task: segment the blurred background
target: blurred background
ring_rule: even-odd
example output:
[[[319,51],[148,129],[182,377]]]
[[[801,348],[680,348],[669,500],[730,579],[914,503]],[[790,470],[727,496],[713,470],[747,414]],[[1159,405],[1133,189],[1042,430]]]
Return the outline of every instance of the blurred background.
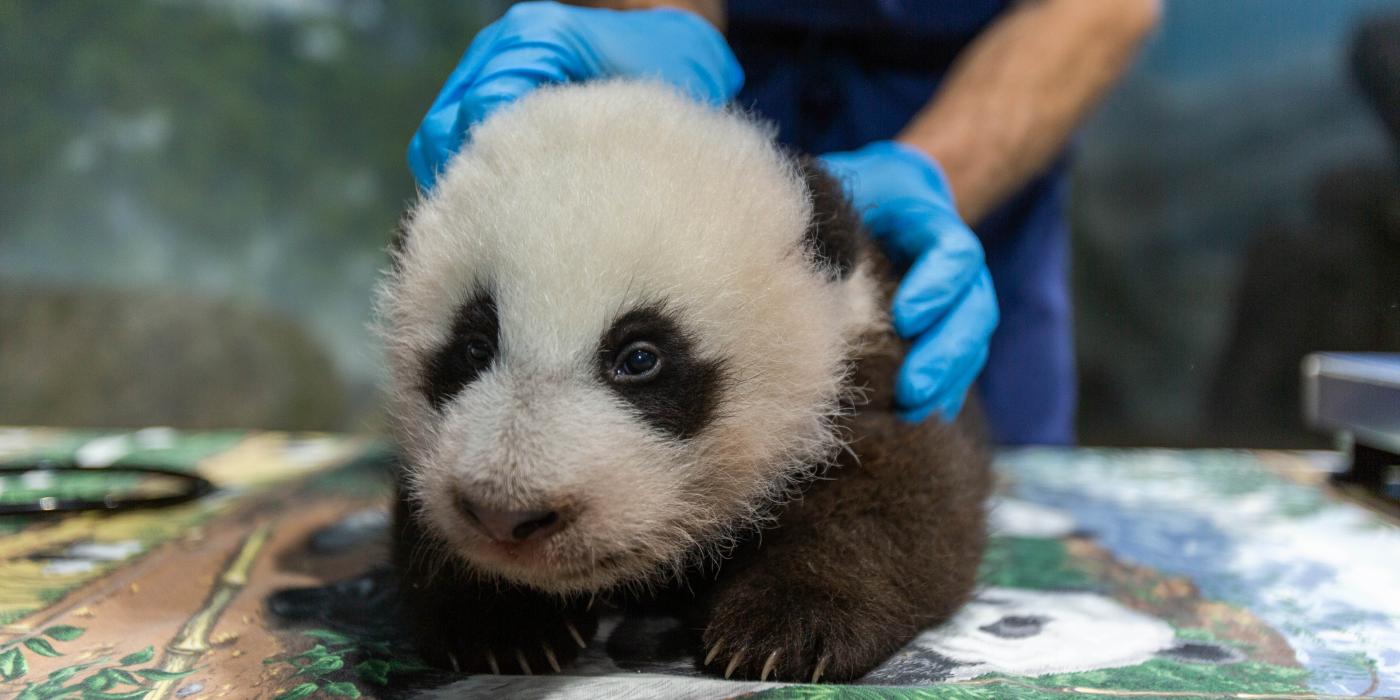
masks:
[[[413,192],[403,150],[420,116],[477,29],[501,12],[502,2],[343,0],[143,0],[72,3],[0,0],[0,424],[378,430],[379,354],[367,329],[371,290],[395,221]],[[1298,362],[1308,350],[1400,350],[1400,188],[1397,184],[1400,0],[1167,0],[1163,24],[1129,75],[1075,139],[1073,225],[1077,334],[1082,376],[1080,438],[1086,444],[1314,446],[1328,442],[1307,432],[1298,417]]]

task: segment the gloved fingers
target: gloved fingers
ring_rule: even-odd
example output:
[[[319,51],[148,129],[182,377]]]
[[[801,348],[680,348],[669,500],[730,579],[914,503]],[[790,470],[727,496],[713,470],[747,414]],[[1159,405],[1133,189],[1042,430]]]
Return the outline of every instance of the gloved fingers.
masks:
[[[912,422],[921,422],[931,416],[937,415],[940,420],[947,422],[955,421],[964,406],[970,390],[978,375],[978,372],[964,374],[960,381],[950,382],[947,390],[941,398],[913,408],[899,408],[898,415],[903,419]],[[980,368],[984,366],[989,352],[987,348],[981,348],[978,356],[973,358],[973,363]]]
[[[439,170],[461,142],[465,134],[457,132],[458,118],[462,96],[475,80],[506,28],[503,22],[499,21],[482,30],[473,41],[438,93],[410,143],[408,158],[411,169],[420,186],[425,189],[430,188]]]
[[[864,220],[871,233],[891,255],[909,261],[916,260],[927,250],[940,245],[959,248],[975,243],[980,252],[980,243],[974,234],[950,204],[936,203],[924,198],[904,197],[893,197],[882,200],[865,213]]]
[[[454,72],[453,78],[464,82],[446,86],[443,92],[449,99],[439,98],[413,138],[410,149],[410,165],[422,186],[429,188],[446,161],[460,148],[472,126],[482,121],[494,111],[542,85],[589,77],[580,73],[575,60],[564,54],[560,46],[550,43],[509,38],[492,42],[490,57],[480,61],[469,54],[463,65],[471,64],[471,70]]]
[[[422,188],[430,188],[440,170],[465,140],[468,130],[492,111],[545,82],[557,82],[569,76],[566,67],[580,62],[579,57],[567,55],[573,48],[563,39],[571,34],[575,13],[583,10],[546,2],[524,2],[514,6],[501,18],[484,29],[476,36],[437,96],[411,142],[408,156],[411,169]]]
[[[455,111],[451,114],[439,113],[430,113],[410,141],[408,152],[408,162],[413,175],[420,189],[425,191],[431,189],[444,165],[456,148],[452,145],[451,129],[456,120]]]
[[[461,96],[456,133],[463,134],[498,108],[546,84],[622,76],[657,79],[678,88],[698,100],[720,105],[729,101],[742,85],[743,72],[722,34],[697,14],[671,9],[620,12],[590,8],[567,8],[568,15],[555,10],[533,13],[550,17],[548,26],[525,25],[515,32],[506,32],[492,46],[490,55]]]
[[[694,99],[714,105],[724,105],[733,99],[743,85],[744,72],[722,33],[707,21],[694,13],[672,8],[658,8],[644,11],[613,12],[608,17],[609,22],[626,26],[626,31],[613,31],[611,37],[626,37],[629,44],[628,50],[614,50],[596,58],[602,74],[654,78],[680,89]],[[589,52],[592,47],[581,42],[578,49],[581,53]]]
[[[515,5],[503,17],[478,35],[434,102],[409,146],[409,164],[422,189],[430,189],[440,170],[466,139],[470,129],[497,109],[546,84],[616,76],[653,77],[673,85],[697,99],[714,104],[727,103],[742,85],[743,72],[721,33],[697,14],[671,9],[627,11],[572,7],[546,2],[528,2]]]
[[[515,42],[487,60],[471,85],[461,96],[453,132],[456,140],[451,147],[455,152],[472,126],[484,120],[493,112],[544,85],[585,79],[594,76],[587,66],[581,66],[574,57],[568,56],[556,45],[533,42]]]
[[[725,41],[713,28],[706,23],[706,27],[715,32],[718,44],[711,44],[708,52],[711,56],[703,61],[687,58],[681,60],[686,69],[683,74],[689,78],[672,79],[668,81],[679,86],[694,98],[718,106],[726,105],[738,94],[744,83],[745,75],[738,61]],[[722,67],[717,74],[708,68],[714,64]]]
[[[915,341],[900,369],[896,382],[896,400],[906,416],[921,417],[937,412],[951,420],[960,409],[967,389],[985,364],[990,338],[999,320],[999,312],[989,273],[983,271],[964,297],[938,322]]]
[[[986,274],[983,250],[976,236],[960,221],[945,222],[944,229],[923,235],[930,245],[918,254],[913,264],[905,274],[893,298],[892,319],[897,332],[903,337],[912,338],[927,331],[968,294],[981,275]],[[932,222],[925,221],[921,228],[932,228]]]

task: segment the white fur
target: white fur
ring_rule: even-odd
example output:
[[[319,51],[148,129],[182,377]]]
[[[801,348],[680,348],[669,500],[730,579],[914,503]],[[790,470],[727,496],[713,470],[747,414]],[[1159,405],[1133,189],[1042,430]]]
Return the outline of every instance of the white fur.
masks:
[[[479,569],[551,591],[591,590],[666,574],[695,553],[715,553],[735,528],[753,523],[802,470],[822,465],[836,444],[831,425],[852,344],[879,319],[872,285],[864,269],[837,283],[814,271],[801,240],[812,210],[801,179],[766,131],[741,114],[701,106],[655,83],[603,82],[538,90],[473,129],[467,146],[412,211],[404,248],[379,291],[380,330],[392,364],[392,412],[411,467],[413,490],[431,530]],[[657,434],[597,378],[597,344],[612,321],[629,309],[661,301],[697,339],[699,356],[723,359],[730,373],[711,424],[688,441]],[[497,363],[437,412],[419,390],[425,360],[446,342],[457,308],[479,287],[492,291],[501,321]],[[489,547],[453,510],[448,494],[456,485],[502,508],[564,502],[577,509],[578,520],[545,542],[536,556],[514,557]]]

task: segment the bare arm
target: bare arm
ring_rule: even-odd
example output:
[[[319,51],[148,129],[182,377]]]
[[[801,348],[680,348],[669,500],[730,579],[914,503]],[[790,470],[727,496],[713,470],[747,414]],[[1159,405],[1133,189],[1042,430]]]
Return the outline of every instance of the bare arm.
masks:
[[[933,156],[941,164],[952,188],[959,212],[970,223],[974,224],[1050,163],[1084,115],[1125,71],[1141,42],[1158,22],[1161,0],[1025,0],[994,23],[959,56],[939,92],[896,138]]]

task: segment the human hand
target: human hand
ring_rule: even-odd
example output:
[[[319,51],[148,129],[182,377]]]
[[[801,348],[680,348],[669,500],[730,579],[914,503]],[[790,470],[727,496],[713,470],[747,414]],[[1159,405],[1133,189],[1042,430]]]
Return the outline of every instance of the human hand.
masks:
[[[896,400],[904,417],[918,422],[934,412],[951,421],[960,412],[968,390],[986,361],[990,339],[999,319],[998,306],[980,242],[958,214],[947,182],[934,159],[910,146],[892,141],[879,141],[854,151],[826,154],[820,158],[834,175],[842,180],[868,231],[898,265],[909,266],[893,298],[892,317],[896,332],[914,342],[896,378]]]
[[[439,171],[463,143],[470,128],[497,109],[541,85],[608,77],[652,77],[672,85],[699,100],[719,105],[731,100],[743,83],[743,72],[720,32],[697,15],[673,8],[623,11],[568,6],[553,2],[527,2],[514,5],[502,18],[480,31],[446,82],[410,143],[408,158],[414,175],[421,188],[430,190]]]

